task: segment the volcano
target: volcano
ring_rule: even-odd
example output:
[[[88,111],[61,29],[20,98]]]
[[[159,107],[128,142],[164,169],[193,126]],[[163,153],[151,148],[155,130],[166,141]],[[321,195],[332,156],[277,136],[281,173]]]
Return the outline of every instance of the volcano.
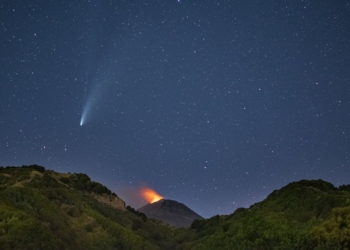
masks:
[[[165,223],[175,227],[182,228],[186,228],[190,226],[192,222],[196,219],[200,220],[205,219],[199,215],[185,205],[173,200],[162,199],[156,202],[148,204],[138,209],[142,213],[146,214],[147,217],[156,219],[160,220]]]

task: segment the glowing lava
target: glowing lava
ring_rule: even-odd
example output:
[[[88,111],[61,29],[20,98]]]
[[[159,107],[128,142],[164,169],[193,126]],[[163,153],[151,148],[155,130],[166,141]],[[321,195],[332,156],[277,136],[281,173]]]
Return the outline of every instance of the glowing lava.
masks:
[[[141,196],[150,203],[153,203],[162,199],[163,199],[163,197],[153,190],[149,188],[145,188],[141,189]]]

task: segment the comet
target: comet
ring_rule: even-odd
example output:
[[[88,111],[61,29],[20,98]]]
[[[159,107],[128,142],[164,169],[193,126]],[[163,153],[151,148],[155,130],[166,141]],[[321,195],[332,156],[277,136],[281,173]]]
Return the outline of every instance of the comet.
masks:
[[[85,124],[88,114],[91,109],[91,107],[93,103],[93,101],[89,100],[88,101],[83,109],[80,121],[80,126],[83,126]]]
[[[80,122],[80,126],[83,126],[85,120],[86,112],[85,113],[86,109],[84,109],[82,114]]]
[[[89,112],[91,108],[92,102],[88,101],[86,105],[83,109],[80,121],[80,126],[83,126],[85,124],[88,113]]]
[[[80,126],[83,126],[86,122],[91,120],[92,116],[96,115],[96,111],[96,107],[98,103],[98,100],[101,100],[103,91],[100,84],[99,84],[95,86],[95,87],[90,93],[88,97],[82,112],[80,122]],[[93,112],[91,111],[95,111],[95,112]],[[92,115],[91,112],[93,113]]]
[[[114,91],[118,89],[119,83],[117,79],[121,71],[122,73],[121,65],[111,64],[110,63],[106,64],[102,63],[96,70],[91,70],[89,65],[86,75],[87,77],[85,84],[84,91],[84,96],[80,121],[79,125],[82,126],[95,119],[101,117],[101,113],[103,114],[106,109],[111,103],[111,98],[115,98]],[[109,58],[106,62],[112,61],[113,58]],[[92,62],[88,63],[92,65]],[[113,56],[113,52],[111,55]]]

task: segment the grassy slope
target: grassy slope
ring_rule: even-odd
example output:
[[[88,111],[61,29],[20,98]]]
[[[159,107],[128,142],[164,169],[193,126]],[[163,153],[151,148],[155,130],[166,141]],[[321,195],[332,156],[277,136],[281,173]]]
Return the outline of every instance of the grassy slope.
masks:
[[[77,191],[73,186],[91,186],[90,180],[80,184],[76,174],[63,175],[50,171],[39,172],[30,168],[8,168],[0,170],[0,243],[1,249],[158,249],[172,249],[174,244],[170,240],[175,231],[155,221],[147,219],[131,211],[121,211],[108,206],[93,199],[86,190]],[[70,178],[69,185],[58,180],[63,177]]]
[[[350,185],[337,188],[323,180],[294,182],[272,193],[263,201],[253,205],[249,209],[241,208],[227,216],[216,216],[203,221],[195,221],[189,230],[170,228],[153,219],[148,219],[142,214],[130,208],[124,211],[107,206],[91,197],[90,192],[99,194],[117,196],[99,183],[92,182],[86,174],[61,174],[35,166],[22,168],[0,168],[0,249],[174,249],[178,250],[195,249],[235,249],[239,250],[252,249],[266,250],[289,249],[301,249],[331,250],[350,249]]]
[[[216,216],[208,220],[202,221],[195,221],[192,225],[192,236],[185,245],[184,249],[284,249],[347,249],[350,245],[350,192],[345,190],[339,190],[329,183],[319,180],[317,181],[306,181],[294,182],[279,190],[275,191],[271,194],[263,201],[252,206],[248,209],[241,208],[234,213],[228,216]]]

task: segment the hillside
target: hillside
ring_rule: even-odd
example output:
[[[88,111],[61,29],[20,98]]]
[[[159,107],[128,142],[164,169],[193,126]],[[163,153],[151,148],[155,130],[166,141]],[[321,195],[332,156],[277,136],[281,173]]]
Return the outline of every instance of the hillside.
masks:
[[[191,228],[195,231],[187,241],[183,249],[235,249],[239,250],[252,249],[305,249],[332,250],[349,249],[350,245],[350,198],[349,185],[336,188],[330,183],[321,180],[303,181],[294,182],[270,194],[264,201],[254,204],[249,209],[241,208],[236,210],[233,214],[226,216],[215,216],[210,219],[202,221],[193,221]]]
[[[169,249],[173,247],[168,239],[174,234],[171,229],[157,221],[148,219],[142,214],[129,207],[125,208],[125,203],[103,185],[92,181],[86,174],[60,174],[53,171],[46,170],[41,166],[34,166],[0,168],[0,249],[129,249]]]
[[[199,215],[185,205],[173,200],[162,199],[158,201],[144,206],[138,209],[138,211],[142,212],[148,217],[157,219],[162,221],[165,223],[178,228],[186,228],[190,227],[192,223],[195,219],[200,220],[205,219]]]
[[[350,243],[350,185],[335,187],[330,183],[320,180],[304,180],[291,183],[284,187],[271,193],[266,199],[247,208],[237,209],[232,215],[216,216],[206,220],[195,220],[189,229],[177,229],[169,227],[154,219],[149,219],[143,214],[129,207],[115,194],[101,184],[93,181],[86,174],[60,174],[36,165],[29,166],[0,168],[0,249],[144,249],[232,249],[243,250],[247,249],[266,250],[276,249],[332,250],[349,249]]]

